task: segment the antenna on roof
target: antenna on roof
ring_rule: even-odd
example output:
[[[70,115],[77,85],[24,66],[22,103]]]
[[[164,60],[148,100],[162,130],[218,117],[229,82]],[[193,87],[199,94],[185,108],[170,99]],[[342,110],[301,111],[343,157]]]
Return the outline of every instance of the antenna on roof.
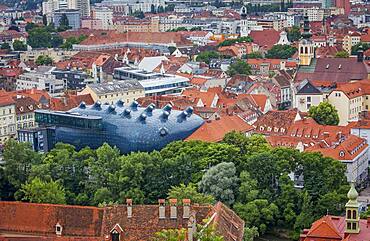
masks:
[[[163,62],[161,66],[160,73],[163,77],[165,73],[165,71],[164,67]]]

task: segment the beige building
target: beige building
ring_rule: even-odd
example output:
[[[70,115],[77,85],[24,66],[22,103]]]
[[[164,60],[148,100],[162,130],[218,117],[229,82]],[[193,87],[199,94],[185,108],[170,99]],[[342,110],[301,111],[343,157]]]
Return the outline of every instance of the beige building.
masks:
[[[38,57],[44,55],[44,56],[48,56],[52,58],[54,62],[57,62],[65,60],[70,58],[74,55],[78,53],[78,51],[55,50],[53,49],[39,49],[37,50],[33,50],[20,53],[20,59],[22,62],[35,61],[36,61]]]
[[[15,101],[9,96],[0,96],[0,144],[2,145],[9,139],[15,137],[16,133],[16,120]]]
[[[361,81],[359,82],[349,83],[343,84],[331,92],[328,98],[329,103],[333,105],[337,109],[340,121],[338,125],[346,125],[350,122],[359,120],[360,115],[361,111],[365,110],[368,111],[369,105],[369,98],[370,92],[368,92],[369,86],[370,88],[370,83],[365,82]]]
[[[99,84],[95,84],[87,85],[85,89],[80,93],[81,95],[86,94],[90,94],[94,102],[99,101],[103,104],[114,104],[119,101],[123,101],[125,105],[128,105],[137,99],[145,96],[144,89],[138,81],[134,80],[126,80],[122,81],[118,81]]]
[[[343,40],[343,44],[342,45],[344,50],[351,54],[352,47],[360,43],[361,39],[361,35],[359,33],[355,32],[348,35],[344,36]]]
[[[17,96],[16,103],[16,126],[17,130],[20,129],[34,128],[37,124],[35,121],[35,115],[34,111],[41,108],[41,104],[38,105],[36,101],[29,97],[19,96]]]
[[[313,85],[310,81],[306,80],[303,80],[297,87],[295,91],[295,94],[293,104],[294,108],[297,108],[299,111],[304,112],[308,112],[310,107],[312,106],[316,106],[318,105],[325,100],[326,95],[318,88]]]

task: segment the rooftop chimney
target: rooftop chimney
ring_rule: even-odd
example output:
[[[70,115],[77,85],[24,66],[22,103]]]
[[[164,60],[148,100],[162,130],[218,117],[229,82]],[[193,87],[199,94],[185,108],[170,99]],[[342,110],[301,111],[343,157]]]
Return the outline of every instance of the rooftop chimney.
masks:
[[[132,199],[126,199],[127,209],[127,217],[130,218],[132,217]]]
[[[177,199],[171,199],[169,200],[170,202],[170,218],[172,219],[176,219],[177,217]]]
[[[184,199],[182,200],[183,204],[183,216],[184,220],[186,218],[187,220],[190,216],[190,208],[191,200],[189,199]]]
[[[158,200],[159,204],[159,219],[165,219],[165,199],[160,199]]]

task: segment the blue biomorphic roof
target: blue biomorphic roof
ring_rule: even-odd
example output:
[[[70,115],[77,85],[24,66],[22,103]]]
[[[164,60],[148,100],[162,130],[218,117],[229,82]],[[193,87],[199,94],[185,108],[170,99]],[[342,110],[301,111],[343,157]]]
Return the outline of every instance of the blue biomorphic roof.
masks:
[[[120,149],[122,153],[128,153],[134,151],[148,151],[159,150],[172,141],[182,140],[190,135],[204,123],[203,119],[193,113],[193,108],[189,107],[182,111],[173,110],[170,104],[161,109],[156,109],[154,103],[145,108],[140,107],[136,101],[128,107],[123,106],[123,102],[118,101],[116,105],[108,105],[97,102],[93,105],[87,106],[82,102],[79,107],[70,110],[68,113],[74,113],[85,116],[96,117],[101,117],[102,122],[102,126],[101,130],[83,129],[59,126],[56,127],[56,140],[72,144],[79,148],[86,146],[96,148],[105,142]]]

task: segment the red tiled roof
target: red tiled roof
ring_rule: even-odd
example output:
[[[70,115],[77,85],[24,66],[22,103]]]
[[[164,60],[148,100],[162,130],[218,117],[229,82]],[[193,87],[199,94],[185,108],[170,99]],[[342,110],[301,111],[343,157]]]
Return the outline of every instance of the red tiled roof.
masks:
[[[267,29],[269,30],[257,31],[251,31],[250,36],[253,40],[253,42],[257,44],[261,47],[268,49],[272,48],[279,40],[280,38],[280,33],[277,31],[273,29]]]
[[[185,140],[199,140],[209,142],[217,142],[222,140],[227,133],[234,131],[245,133],[249,132],[249,131],[253,130],[253,127],[245,122],[238,116],[223,116],[219,119],[215,120],[206,122],[198,129]]]

